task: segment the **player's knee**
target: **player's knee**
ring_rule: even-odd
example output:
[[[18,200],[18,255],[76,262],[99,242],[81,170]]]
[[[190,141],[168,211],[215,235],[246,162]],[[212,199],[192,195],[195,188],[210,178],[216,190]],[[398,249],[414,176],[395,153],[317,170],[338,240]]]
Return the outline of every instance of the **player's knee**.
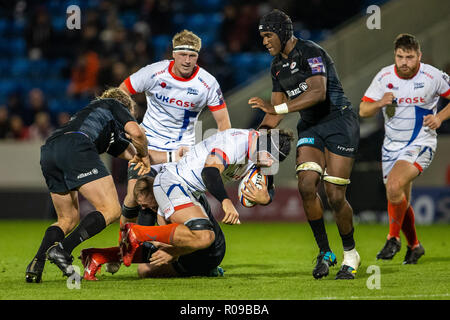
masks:
[[[199,250],[207,248],[213,243],[215,239],[215,235],[213,230],[213,226],[210,220],[205,218],[195,218],[186,222],[185,225],[191,232],[192,238],[191,236],[190,247]]]
[[[70,217],[58,218],[57,224],[63,231],[66,235],[69,233],[78,225],[79,221],[79,215],[75,215],[77,216]]]
[[[386,190],[388,199],[393,198],[398,198],[401,194],[403,190],[402,186],[400,182],[400,181],[393,179],[388,179],[388,180],[386,184]]]
[[[200,231],[193,231],[193,233],[196,233],[196,239],[194,247],[198,250],[205,249],[209,247],[214,241],[215,240],[215,236],[214,232],[207,230],[204,230]]]
[[[300,174],[298,180],[298,189],[301,195],[303,200],[306,200],[313,199],[316,197],[317,189],[316,191],[317,178],[313,172],[308,173],[304,173]]]
[[[338,190],[333,189],[331,190],[327,190],[327,196],[328,202],[331,208],[336,212],[340,211],[345,204],[346,202],[345,193],[341,192]]]

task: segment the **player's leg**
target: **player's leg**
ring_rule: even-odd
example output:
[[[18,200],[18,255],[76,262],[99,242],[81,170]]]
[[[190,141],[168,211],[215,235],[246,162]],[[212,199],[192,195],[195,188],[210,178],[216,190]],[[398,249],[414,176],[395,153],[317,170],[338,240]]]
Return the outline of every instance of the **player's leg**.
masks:
[[[329,204],[333,212],[342,242],[344,251],[344,257],[341,268],[337,274],[336,279],[353,279],[357,269],[360,264],[360,258],[358,253],[355,248],[353,221],[353,210],[346,198],[347,185],[351,182],[349,180],[354,161],[352,157],[347,157],[335,154],[326,150],[326,174],[324,177],[324,185]]]
[[[57,214],[57,222],[51,225],[46,231],[36,255],[28,266],[26,272],[26,282],[41,282],[42,273],[44,268],[46,258],[46,254],[49,248],[56,243],[61,242],[64,238],[77,224],[79,220],[78,195],[76,191],[65,193],[50,193],[55,210]]]
[[[400,235],[400,231],[402,227],[405,216],[409,206],[408,198],[409,196],[408,191],[413,180],[418,176],[420,172],[418,168],[410,162],[403,160],[397,160],[387,176],[386,187],[386,191],[388,203],[389,231],[386,242],[384,246],[377,255],[377,259],[383,259],[387,260],[392,259],[401,248]]]
[[[143,242],[152,241],[156,241],[169,244],[182,250],[185,254],[206,248],[214,241],[214,232],[212,232],[212,225],[200,206],[196,205],[190,205],[190,206],[176,210],[170,217],[171,224],[156,226],[143,226],[135,224],[126,224],[125,227],[126,236],[123,237],[128,243],[124,243],[125,248],[123,256],[124,263],[127,267],[131,264],[131,260],[134,254],[133,250],[137,249]]]
[[[401,229],[405,236],[407,240],[407,251],[404,259],[403,264],[416,264],[418,260],[425,252],[425,250],[421,243],[419,242],[415,226],[415,219],[413,207],[412,208],[410,201],[411,197],[412,181],[405,188],[404,192],[405,192],[409,205],[406,211],[404,219],[402,225]]]
[[[298,189],[302,199],[304,210],[315,239],[317,245],[319,249],[316,266],[313,270],[313,276],[318,279],[328,275],[329,267],[336,264],[336,257],[330,248],[323,218],[323,207],[322,202],[318,193],[318,186],[320,182],[325,165],[325,159],[324,154],[320,149],[302,145],[297,148],[297,168],[296,170],[298,182]]]
[[[121,212],[116,189],[112,177],[110,175],[91,181],[81,186],[79,190],[84,197],[93,205],[96,210],[86,215],[72,233],[68,236],[59,244],[49,249],[47,254],[50,261],[55,262],[65,275],[69,275],[73,273],[73,268],[70,268],[73,258],[71,254],[74,248],[84,241],[92,237],[103,230],[105,227],[119,218]]]

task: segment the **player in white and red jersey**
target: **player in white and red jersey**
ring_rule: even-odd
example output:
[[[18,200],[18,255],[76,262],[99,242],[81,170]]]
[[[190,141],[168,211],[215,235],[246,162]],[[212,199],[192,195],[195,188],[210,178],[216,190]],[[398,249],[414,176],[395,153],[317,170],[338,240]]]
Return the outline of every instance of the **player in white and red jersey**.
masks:
[[[177,163],[165,163],[154,180],[146,176],[138,179],[134,192],[137,202],[143,207],[151,207],[158,210],[158,226],[144,226],[136,224],[125,224],[122,237],[121,252],[118,247],[86,249],[82,251],[82,260],[86,270],[84,278],[92,281],[101,264],[113,262],[119,264],[121,254],[126,267],[133,263],[141,263],[138,270],[140,277],[190,275],[206,275],[219,264],[225,253],[225,239],[205,200],[205,191],[210,192],[221,204],[225,214],[222,223],[239,224],[239,215],[227,194],[224,186],[227,182],[241,180],[254,165],[261,167],[261,173],[268,175],[268,185],[259,190],[250,183],[245,184],[250,192],[242,192],[246,198],[258,204],[266,205],[271,202],[273,195],[273,176],[276,172],[278,163],[287,157],[291,149],[292,133],[275,130],[258,132],[253,130],[237,129],[228,129],[210,137],[197,144]],[[149,252],[144,247],[155,241],[159,244]]]
[[[125,79],[120,88],[131,94],[145,93],[147,101],[147,108],[141,125],[145,131],[148,141],[148,149],[153,151],[151,161],[156,163],[177,161],[184,151],[180,148],[193,146],[195,142],[195,133],[194,126],[202,110],[206,107],[211,111],[220,132],[231,127],[228,111],[219,85],[215,78],[205,70],[197,65],[198,55],[201,48],[201,39],[192,32],[185,30],[174,36],[172,40],[173,48],[173,60],[166,60],[147,65]],[[128,171],[128,181],[127,194],[124,200],[122,213],[124,218],[134,218],[138,215],[139,207],[134,199],[132,191],[137,178],[134,170],[131,166]]]
[[[385,122],[385,136],[382,149],[382,158],[383,178],[386,185],[388,203],[389,225],[389,231],[386,244],[377,255],[377,259],[392,259],[401,248],[400,235],[401,229],[408,240],[408,248],[403,264],[415,264],[424,253],[424,249],[418,240],[414,224],[414,213],[410,203],[410,197],[413,180],[431,164],[437,145],[437,135],[435,130],[440,127],[442,122],[450,117],[450,103],[437,114],[437,102],[440,96],[450,100],[450,87],[448,75],[432,66],[421,62],[421,52],[419,43],[414,36],[407,34],[400,34],[395,41],[395,64],[385,67],[376,75],[364,96],[360,105],[360,117],[367,117],[375,115],[378,111],[382,110]]]

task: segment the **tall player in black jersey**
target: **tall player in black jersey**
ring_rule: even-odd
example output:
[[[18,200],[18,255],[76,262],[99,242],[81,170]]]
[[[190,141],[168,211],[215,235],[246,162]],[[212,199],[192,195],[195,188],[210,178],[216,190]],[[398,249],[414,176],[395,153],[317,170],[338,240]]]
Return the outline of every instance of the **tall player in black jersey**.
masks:
[[[301,117],[297,126],[298,135],[296,169],[298,188],[302,198],[305,212],[319,248],[316,265],[313,271],[314,278],[321,278],[328,275],[330,266],[337,264],[336,257],[330,248],[323,219],[323,206],[318,193],[318,184],[323,180],[328,202],[333,211],[344,248],[344,259],[335,279],[354,279],[356,271],[360,263],[360,257],[356,250],[353,235],[354,230],[352,221],[353,211],[346,199],[345,194],[359,142],[359,125],[357,116],[345,95],[331,58],[321,47],[314,42],[296,38],[293,34],[292,21],[284,12],[275,9],[261,18],[258,28],[264,45],[273,57],[271,71],[273,85],[271,103],[266,102],[257,96],[248,100],[251,107],[263,110],[266,114],[259,128],[275,128],[287,113],[299,112]]]
[[[72,250],[83,241],[102,231],[105,227],[119,218],[122,213],[113,179],[98,155],[105,152],[113,156],[123,158],[137,164],[143,174],[150,172],[150,161],[147,148],[147,139],[132,115],[135,104],[128,94],[116,87],[104,92],[100,98],[96,99],[72,117],[68,123],[53,132],[41,148],[41,169],[50,193],[58,218],[56,223],[48,227],[37,253],[26,269],[26,282],[40,282],[46,259],[57,265],[67,277],[74,274]],[[79,223],[78,191],[94,206],[95,211],[88,213]]]

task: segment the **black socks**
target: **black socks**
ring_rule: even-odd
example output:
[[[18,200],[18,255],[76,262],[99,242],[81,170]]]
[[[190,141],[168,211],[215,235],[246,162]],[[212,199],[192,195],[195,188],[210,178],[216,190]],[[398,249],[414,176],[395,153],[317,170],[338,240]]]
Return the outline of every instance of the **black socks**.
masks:
[[[46,258],[46,251],[53,245],[57,242],[61,242],[64,239],[65,235],[62,229],[57,226],[51,226],[49,227],[48,227],[45,233],[40,246],[36,254],[35,258],[38,260],[44,261]]]
[[[323,218],[319,218],[321,219],[313,220],[308,220],[309,223],[314,235],[317,244],[319,248],[320,252],[324,252],[331,251],[328,240],[326,232]]]
[[[106,226],[106,222],[102,214],[98,211],[93,211],[86,216],[79,224],[74,231],[63,240],[62,243],[64,250],[70,254],[76,246],[78,246],[82,242],[90,238],[98,233],[103,230]]]
[[[354,229],[353,227],[351,231],[351,232],[345,235],[340,234],[342,240],[344,251],[348,251],[354,249],[355,247],[355,242],[353,237]]]

